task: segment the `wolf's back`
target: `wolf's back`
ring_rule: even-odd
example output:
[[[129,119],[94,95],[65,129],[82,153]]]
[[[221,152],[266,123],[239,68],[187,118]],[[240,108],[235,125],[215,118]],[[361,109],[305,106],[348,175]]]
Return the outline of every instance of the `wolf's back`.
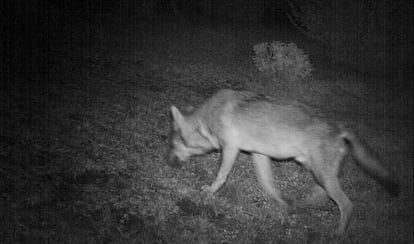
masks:
[[[214,95],[205,101],[197,110],[195,115],[201,123],[205,125],[208,132],[213,134],[217,136],[221,134],[226,120],[228,122],[233,115],[236,109],[243,106],[256,100],[263,99],[264,96],[249,92],[245,91],[239,91],[224,89],[219,91]]]

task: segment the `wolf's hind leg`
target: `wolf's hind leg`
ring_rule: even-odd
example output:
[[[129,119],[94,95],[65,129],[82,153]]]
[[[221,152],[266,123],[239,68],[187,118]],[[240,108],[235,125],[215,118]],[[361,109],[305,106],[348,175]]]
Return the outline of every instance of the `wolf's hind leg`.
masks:
[[[295,206],[300,207],[320,207],[324,205],[329,199],[329,197],[326,191],[319,181],[317,177],[314,173],[312,168],[311,165],[313,165],[313,160],[306,157],[297,157],[294,159],[305,167],[305,168],[310,169],[317,183],[315,183],[311,190],[311,193],[307,196],[306,197],[295,202]]]
[[[261,154],[254,153],[253,155],[253,159],[259,181],[262,186],[267,193],[274,199],[278,202],[279,206],[283,207],[284,208],[288,208],[289,206],[288,202],[284,199],[281,193],[278,189],[275,188],[273,180],[273,177],[271,165],[271,161],[269,157]]]
[[[339,225],[337,231],[338,234],[341,234],[345,232],[348,226],[352,216],[352,213],[353,205],[349,199],[343,191],[340,185],[339,180],[336,176],[326,176],[325,179],[325,187],[327,191],[329,196],[336,202],[339,208],[340,212],[340,218]]]
[[[325,189],[330,198],[335,201],[340,211],[340,218],[339,225],[337,229],[337,234],[343,234],[346,230],[348,226],[352,216],[353,205],[347,196],[342,189],[338,176],[340,164],[342,160],[344,155],[344,151],[335,151],[331,153],[327,152],[322,156],[314,159],[317,160],[321,160],[313,165],[312,170],[317,180]]]

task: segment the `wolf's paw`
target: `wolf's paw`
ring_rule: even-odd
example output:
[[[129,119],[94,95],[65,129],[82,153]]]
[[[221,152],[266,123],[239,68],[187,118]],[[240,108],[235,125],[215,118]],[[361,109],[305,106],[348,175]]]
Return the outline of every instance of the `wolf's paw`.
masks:
[[[213,192],[210,186],[209,185],[205,185],[201,187],[201,190],[206,193],[210,194],[214,193]]]

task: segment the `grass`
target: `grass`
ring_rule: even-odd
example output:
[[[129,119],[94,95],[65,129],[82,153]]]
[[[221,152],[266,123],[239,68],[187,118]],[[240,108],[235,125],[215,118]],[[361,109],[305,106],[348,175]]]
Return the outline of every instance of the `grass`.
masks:
[[[257,71],[251,60],[253,44],[268,40],[295,41],[298,37],[286,30],[271,30],[258,26],[225,25],[219,26],[204,25],[197,27],[171,23],[149,24],[104,24],[105,28],[97,28],[95,35],[72,34],[51,43],[47,55],[22,62],[23,72],[13,77],[17,82],[4,85],[1,91],[1,206],[0,239],[4,243],[413,243],[413,207],[412,120],[412,89],[396,89],[384,79],[366,80],[335,67],[324,66],[323,60],[319,60],[317,44],[298,38],[296,43],[304,43],[313,63],[317,63],[314,76],[303,82],[284,84],[269,81]],[[213,182],[220,163],[220,153],[215,153],[193,158],[179,170],[168,167],[163,159],[168,148],[169,125],[169,106],[173,104],[181,107],[198,104],[220,88],[248,89],[285,99],[293,97],[323,113],[326,118],[344,122],[352,126],[384,160],[384,164],[395,175],[402,185],[402,194],[397,198],[391,197],[373,180],[365,175],[353,162],[351,156],[345,160],[341,175],[343,187],[355,205],[355,215],[347,234],[342,237],[333,235],[340,213],[332,202],[319,209],[310,208],[288,214],[280,209],[259,187],[249,155],[241,154],[223,189],[213,196],[209,196],[200,191],[201,186]],[[287,195],[296,198],[304,197],[311,187],[312,178],[309,173],[293,162],[276,162],[274,168],[276,185]],[[36,61],[44,62],[47,57],[46,66],[30,67]],[[31,51],[21,47],[20,51]]]

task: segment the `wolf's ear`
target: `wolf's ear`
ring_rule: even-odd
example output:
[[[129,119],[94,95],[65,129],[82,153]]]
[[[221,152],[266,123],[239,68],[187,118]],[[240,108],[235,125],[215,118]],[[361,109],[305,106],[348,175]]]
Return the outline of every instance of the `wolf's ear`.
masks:
[[[174,122],[179,126],[177,127],[182,127],[182,126],[184,122],[184,118],[182,113],[173,105],[172,107],[171,105],[171,112]]]

